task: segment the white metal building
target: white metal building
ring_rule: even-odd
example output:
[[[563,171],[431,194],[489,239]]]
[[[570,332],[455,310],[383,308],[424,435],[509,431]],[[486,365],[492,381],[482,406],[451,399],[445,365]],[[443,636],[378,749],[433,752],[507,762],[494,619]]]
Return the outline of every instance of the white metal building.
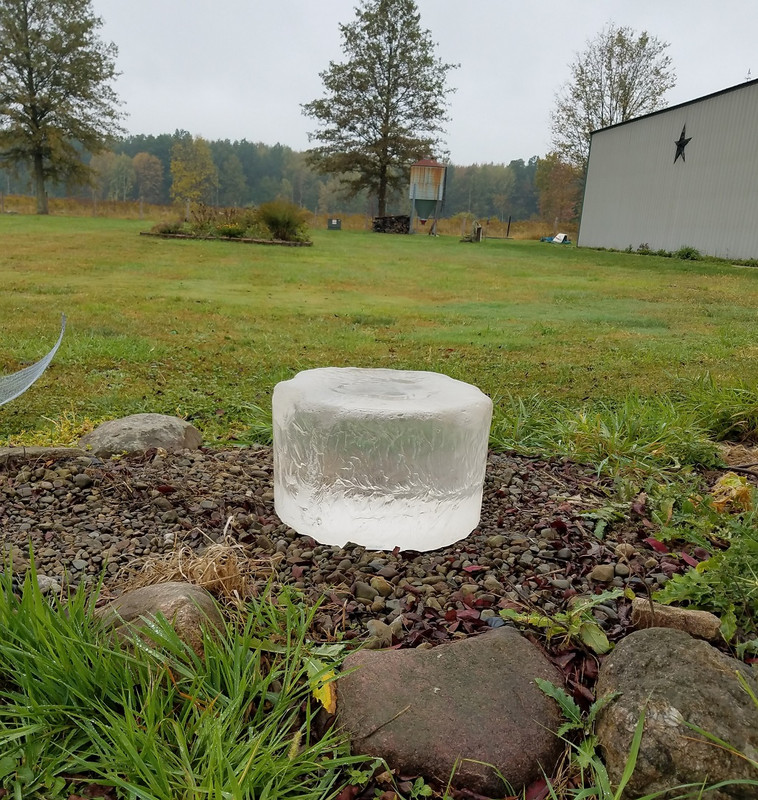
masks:
[[[758,258],[758,79],[682,104],[593,132],[578,242],[578,246],[636,249],[644,243],[652,249],[676,250],[690,245],[705,254],[734,259]]]

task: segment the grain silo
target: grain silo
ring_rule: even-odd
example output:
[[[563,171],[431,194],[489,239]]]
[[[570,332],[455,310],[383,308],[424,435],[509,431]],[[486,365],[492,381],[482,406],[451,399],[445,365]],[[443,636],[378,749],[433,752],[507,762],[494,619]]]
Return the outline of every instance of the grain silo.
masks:
[[[434,235],[437,220],[441,211],[444,198],[446,167],[433,159],[427,158],[414,163],[410,170],[410,186],[411,214],[410,231],[414,232],[424,228],[431,219],[426,231]]]

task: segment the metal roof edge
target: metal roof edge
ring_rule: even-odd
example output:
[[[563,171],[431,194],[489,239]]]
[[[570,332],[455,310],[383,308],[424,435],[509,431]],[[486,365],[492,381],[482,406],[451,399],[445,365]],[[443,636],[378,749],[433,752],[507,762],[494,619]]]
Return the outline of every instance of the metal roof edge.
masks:
[[[748,81],[743,81],[742,83],[728,87],[706,95],[671,106],[653,111],[643,115],[608,126],[591,131],[590,136],[613,129],[654,116],[669,112],[725,94],[756,85],[758,84],[758,78]]]

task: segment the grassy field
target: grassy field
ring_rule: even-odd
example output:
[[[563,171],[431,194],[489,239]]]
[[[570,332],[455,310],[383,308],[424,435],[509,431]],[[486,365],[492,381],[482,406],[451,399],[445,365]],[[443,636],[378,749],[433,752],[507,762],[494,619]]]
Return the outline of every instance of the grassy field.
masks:
[[[758,305],[758,270],[724,264],[585,250],[524,241],[489,240],[479,245],[460,243],[457,237],[391,236],[345,231],[314,230],[314,247],[294,249],[212,242],[173,241],[137,236],[151,224],[137,220],[9,215],[0,218],[0,373],[9,373],[41,357],[56,339],[60,312],[68,314],[67,335],[50,369],[28,393],[0,410],[0,441],[10,441],[31,430],[59,440],[72,425],[143,411],[175,413],[191,418],[210,441],[250,438],[250,426],[269,408],[272,386],[300,370],[329,364],[435,370],[475,384],[495,398],[536,396],[570,406],[620,400],[632,391],[645,398],[669,392],[684,395],[707,372],[721,388],[758,382],[755,318]]]

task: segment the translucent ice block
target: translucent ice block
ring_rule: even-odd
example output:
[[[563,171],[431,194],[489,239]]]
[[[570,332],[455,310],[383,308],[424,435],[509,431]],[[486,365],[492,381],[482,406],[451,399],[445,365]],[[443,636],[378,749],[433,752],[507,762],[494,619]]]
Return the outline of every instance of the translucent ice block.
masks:
[[[479,523],[492,405],[491,400],[474,386],[438,373],[381,369],[323,368],[305,371],[275,386],[273,397],[275,508],[280,519],[301,534],[308,535],[323,544],[342,546],[350,541],[372,549],[435,550],[466,537]]]

